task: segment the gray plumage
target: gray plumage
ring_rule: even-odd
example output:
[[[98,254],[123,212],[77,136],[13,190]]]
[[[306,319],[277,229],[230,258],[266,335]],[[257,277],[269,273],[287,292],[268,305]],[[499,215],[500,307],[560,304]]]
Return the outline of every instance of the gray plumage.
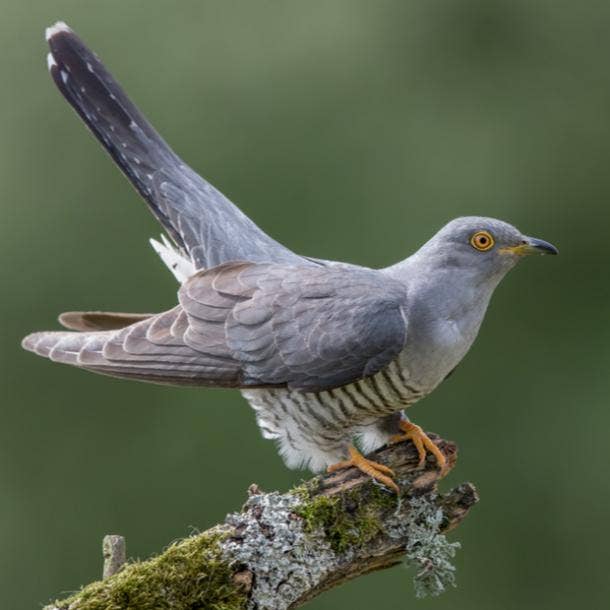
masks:
[[[178,306],[159,314],[117,314],[98,312],[72,312],[61,317],[63,325],[81,332],[41,332],[25,337],[23,347],[53,360],[109,375],[159,383],[239,388],[254,408],[264,437],[276,439],[289,466],[304,464],[315,470],[342,459],[353,436],[358,436],[366,450],[385,443],[403,416],[401,410],[431,392],[457,365],[473,343],[496,285],[524,254],[535,251],[557,252],[549,243],[527,237],[505,222],[483,217],[466,217],[451,221],[413,255],[394,266],[380,270],[300,257],[266,235],[227,199],[180,160],[132,104],[95,55],[62,23],[47,32],[50,48],[49,67],[55,83],[146,201],[176,244],[176,253],[168,244],[156,246],[167,266],[190,270],[175,274],[184,281],[178,292]],[[481,248],[472,240],[483,231],[493,243]]]
[[[51,52],[48,58],[49,71],[57,87],[149,205],[150,209],[168,232],[183,254],[191,259],[198,268],[206,268],[231,260],[268,261],[267,251],[273,251],[275,262],[302,263],[303,259],[278,243],[260,229],[221,193],[184,163],[171,149],[130,100],[99,59],[66,25],[60,22],[47,30],[47,39]]]

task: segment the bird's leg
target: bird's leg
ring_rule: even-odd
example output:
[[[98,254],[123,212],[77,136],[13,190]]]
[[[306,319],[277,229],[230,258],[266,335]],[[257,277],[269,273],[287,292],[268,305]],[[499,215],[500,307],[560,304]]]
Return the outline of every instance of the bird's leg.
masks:
[[[359,470],[393,490],[398,494],[400,490],[392,478],[396,474],[388,467],[373,461],[366,458],[352,445],[348,446],[349,459],[332,464],[327,468],[327,472],[331,473],[341,469],[352,467],[358,468]]]
[[[408,440],[412,441],[418,451],[419,459],[418,467],[422,467],[425,461],[427,452],[428,451],[434,455],[438,465],[443,472],[446,464],[446,458],[439,448],[432,441],[426,434],[421,427],[403,418],[398,424],[399,427],[402,432],[394,435],[389,439],[389,443],[392,444]]]

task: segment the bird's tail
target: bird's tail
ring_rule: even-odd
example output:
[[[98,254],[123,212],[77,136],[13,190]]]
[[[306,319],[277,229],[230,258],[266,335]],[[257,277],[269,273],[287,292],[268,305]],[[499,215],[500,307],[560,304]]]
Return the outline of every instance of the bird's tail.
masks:
[[[120,331],[116,330],[93,332],[45,331],[30,334],[23,339],[21,344],[24,349],[55,362],[66,364],[98,373],[119,378],[136,379],[147,382],[172,384],[174,378],[179,379],[178,384],[189,385],[190,380],[188,376],[184,379],[177,373],[169,380],[150,367],[144,366],[139,366],[137,362],[132,366],[126,366],[121,362],[113,363],[106,357],[105,352],[117,336]]]
[[[65,23],[59,22],[45,31],[50,50],[47,60],[50,73],[57,87],[149,205],[156,216],[179,246],[187,251],[181,237],[163,209],[159,207],[155,191],[155,172],[164,169],[173,170],[182,162],[130,100],[119,85],[97,57]]]
[[[101,354],[105,344],[116,331],[82,332],[56,331],[46,331],[29,334],[22,341],[22,348],[54,361],[77,366],[91,366],[105,362]]]
[[[81,332],[59,331],[46,331],[33,333],[23,338],[22,345],[24,349],[56,362],[67,364],[94,372],[120,378],[135,379],[147,382],[172,385],[211,386],[236,386],[239,382],[239,367],[236,363],[230,364],[226,358],[201,353],[189,346],[184,336],[189,328],[186,313],[178,306],[154,316],[143,314],[117,314],[101,312],[73,312],[62,315],[60,319],[64,325],[73,328],[95,329]]]
[[[49,71],[57,87],[142,196],[180,250],[182,257],[191,261],[196,269],[208,268],[229,261],[239,260],[288,262],[303,264],[305,260],[270,238],[221,193],[184,163],[172,150],[130,100],[99,59],[65,23],[59,22],[47,29],[46,35],[50,49],[48,60]]]

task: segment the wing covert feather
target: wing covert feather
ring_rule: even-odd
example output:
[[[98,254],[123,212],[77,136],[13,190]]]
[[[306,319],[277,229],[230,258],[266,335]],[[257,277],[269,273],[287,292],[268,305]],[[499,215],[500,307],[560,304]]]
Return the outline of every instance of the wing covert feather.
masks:
[[[377,372],[397,356],[405,345],[406,329],[402,308],[406,302],[405,287],[372,270],[338,267],[305,267],[271,264],[229,263],[207,271],[198,273],[186,282],[179,292],[180,303],[189,319],[189,327],[184,340],[194,349],[205,352],[212,320],[217,324],[224,317],[223,331],[225,336],[226,355],[240,364],[242,386],[282,385],[306,391],[318,391],[343,385]]]
[[[304,391],[322,391],[350,383],[375,373],[392,361],[404,347],[407,330],[403,313],[406,297],[404,286],[375,271],[352,267],[324,267],[235,262],[198,272],[183,284],[179,291],[179,305],[170,310],[144,319],[120,329],[91,332],[47,332],[31,334],[22,342],[25,348],[52,359],[109,375],[167,384],[242,387],[281,386]]]

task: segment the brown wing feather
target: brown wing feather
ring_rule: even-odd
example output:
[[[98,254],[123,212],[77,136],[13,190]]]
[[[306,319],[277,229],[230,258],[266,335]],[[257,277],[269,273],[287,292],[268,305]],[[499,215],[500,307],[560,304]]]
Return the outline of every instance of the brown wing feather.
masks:
[[[133,313],[90,311],[88,312],[73,311],[60,314],[58,318],[61,325],[68,329],[78,331],[92,331],[115,330],[120,329],[153,316],[155,314],[145,313]]]

